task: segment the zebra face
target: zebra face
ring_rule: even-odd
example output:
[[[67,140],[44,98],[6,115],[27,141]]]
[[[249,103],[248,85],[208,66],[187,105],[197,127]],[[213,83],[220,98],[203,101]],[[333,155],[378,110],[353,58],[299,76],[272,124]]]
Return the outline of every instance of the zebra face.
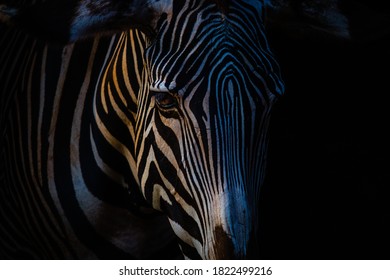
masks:
[[[136,148],[138,178],[144,196],[155,208],[166,213],[175,233],[179,238],[183,254],[191,258],[242,258],[251,257],[251,249],[256,241],[259,190],[263,180],[267,140],[267,131],[270,110],[276,98],[283,90],[278,68],[268,47],[262,22],[262,1],[233,1],[229,4],[219,4],[213,1],[178,1],[157,20],[157,34],[145,53],[145,77],[148,81],[142,88],[139,95]]]

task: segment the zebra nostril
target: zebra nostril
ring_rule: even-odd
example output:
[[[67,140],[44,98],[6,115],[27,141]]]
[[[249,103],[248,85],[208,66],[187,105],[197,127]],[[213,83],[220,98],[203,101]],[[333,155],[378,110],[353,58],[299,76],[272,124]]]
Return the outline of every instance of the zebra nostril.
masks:
[[[230,236],[225,232],[221,226],[217,226],[214,231],[215,241],[214,247],[215,253],[215,258],[218,259],[234,259],[238,257],[236,255],[235,257],[233,241]]]

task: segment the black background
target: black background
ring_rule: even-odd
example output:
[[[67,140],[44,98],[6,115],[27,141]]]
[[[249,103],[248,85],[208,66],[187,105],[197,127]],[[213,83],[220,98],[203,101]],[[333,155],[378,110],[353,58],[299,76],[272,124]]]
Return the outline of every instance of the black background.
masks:
[[[390,259],[390,191],[390,36],[387,32],[390,27],[378,20],[378,14],[390,12],[376,2],[372,1],[367,4],[373,14],[345,10],[350,19],[352,39],[347,41],[325,36],[296,36],[289,34],[271,34],[271,43],[281,66],[287,92],[275,105],[271,121],[267,177],[261,199],[261,258],[268,259]]]

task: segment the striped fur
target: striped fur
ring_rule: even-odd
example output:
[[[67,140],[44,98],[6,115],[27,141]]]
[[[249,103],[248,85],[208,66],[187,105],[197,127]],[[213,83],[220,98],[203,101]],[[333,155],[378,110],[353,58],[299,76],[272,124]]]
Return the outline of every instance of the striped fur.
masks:
[[[153,21],[154,37],[145,38],[139,31],[126,32],[109,38],[100,38],[63,47],[48,45],[14,32],[5,34],[1,48],[5,50],[0,63],[12,67],[0,69],[7,82],[2,85],[2,158],[2,198],[13,198],[0,206],[0,214],[7,222],[0,226],[0,239],[5,257],[18,255],[36,258],[80,258],[87,257],[110,258],[151,258],[162,252],[171,257],[166,249],[177,235],[182,254],[188,258],[240,258],[255,257],[257,231],[259,190],[264,178],[269,116],[273,104],[283,92],[279,69],[266,40],[263,23],[263,6],[261,1],[231,1],[226,7],[217,1],[176,1],[170,6],[164,1],[157,10],[161,12]]]
[[[1,99],[2,113],[1,177],[0,230],[0,257],[5,258],[128,258],[156,258],[165,257],[159,252],[174,239],[164,216],[142,212],[137,204],[139,199],[134,195],[128,196],[128,185],[135,185],[130,167],[120,151],[107,150],[105,137],[98,134],[100,128],[94,117],[94,95],[98,79],[103,76],[111,82],[114,78],[101,70],[112,67],[112,57],[127,44],[135,44],[134,53],[141,51],[144,44],[144,36],[135,32],[68,46],[64,48],[47,45],[18,33],[3,28],[1,65],[11,65],[2,69]],[[134,55],[132,49],[128,48],[129,54],[122,53],[130,67],[125,71],[138,71],[139,65],[133,62]],[[104,153],[109,153],[114,162],[104,162]],[[132,80],[133,88],[137,85],[136,80]],[[105,117],[107,121],[118,116]],[[127,129],[128,138],[132,137]],[[168,253],[168,257],[176,256]]]
[[[136,151],[141,157],[138,164],[140,183],[147,200],[153,202],[153,206],[166,212],[177,235],[197,250],[202,258],[221,258],[242,257],[248,254],[249,241],[256,230],[257,202],[260,186],[263,181],[269,113],[273,103],[283,90],[278,73],[278,67],[271,54],[265,39],[260,16],[262,12],[260,8],[249,4],[231,5],[228,16],[221,14],[220,10],[206,2],[202,5],[184,8],[186,13],[163,20],[156,41],[146,52],[146,57],[150,88],[145,90],[153,93],[144,100],[140,98],[138,128],[141,133],[136,142]],[[176,107],[165,109],[151,105],[162,91],[178,100]],[[219,240],[224,240],[220,246],[215,246]]]

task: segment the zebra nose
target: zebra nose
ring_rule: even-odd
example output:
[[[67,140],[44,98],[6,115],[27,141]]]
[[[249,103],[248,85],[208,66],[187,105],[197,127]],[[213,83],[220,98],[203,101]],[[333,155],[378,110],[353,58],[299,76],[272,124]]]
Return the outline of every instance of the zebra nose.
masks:
[[[217,226],[214,231],[215,240],[214,249],[215,258],[224,260],[231,259],[236,259],[234,251],[236,251],[235,250],[233,242],[230,236],[225,232],[221,226]]]
[[[259,248],[256,236],[253,231],[250,236],[248,242],[241,240],[242,243],[234,244],[232,236],[225,232],[221,226],[217,226],[214,231],[215,238],[214,251],[214,255],[215,259],[220,259],[224,260],[233,259],[255,259],[259,258]],[[241,241],[235,240],[236,243]]]

